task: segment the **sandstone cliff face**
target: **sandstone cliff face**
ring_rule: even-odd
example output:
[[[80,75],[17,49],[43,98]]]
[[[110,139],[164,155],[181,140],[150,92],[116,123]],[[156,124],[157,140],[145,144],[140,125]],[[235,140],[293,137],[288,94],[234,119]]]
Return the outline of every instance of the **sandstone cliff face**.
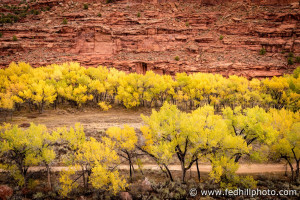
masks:
[[[287,65],[287,54],[292,51],[295,56],[300,56],[300,10],[298,1],[286,0],[274,0],[268,1],[260,0],[201,0],[175,1],[153,0],[139,0],[118,1],[108,4],[90,0],[82,1],[69,1],[47,0],[29,4],[30,6],[39,7],[50,4],[52,10],[36,15],[31,15],[14,24],[4,24],[0,29],[2,36],[0,40],[0,66],[5,67],[12,61],[25,61],[37,66],[68,61],[76,61],[85,66],[93,66],[104,65],[117,68],[125,71],[143,73],[149,69],[161,74],[175,74],[175,72],[211,72],[226,75],[236,74],[248,77],[268,77],[291,72],[298,64]],[[266,49],[266,55],[258,54],[261,49]],[[83,7],[84,2],[90,3],[86,11]],[[17,37],[17,41],[12,40],[13,35]],[[66,17],[67,24],[62,23]]]

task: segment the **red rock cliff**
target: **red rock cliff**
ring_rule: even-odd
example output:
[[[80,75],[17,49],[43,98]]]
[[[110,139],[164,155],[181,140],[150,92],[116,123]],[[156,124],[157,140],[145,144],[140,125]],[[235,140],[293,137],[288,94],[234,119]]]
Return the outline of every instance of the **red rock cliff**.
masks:
[[[47,0],[28,4],[32,7],[39,8],[49,5],[52,9],[37,15],[30,15],[15,24],[4,24],[0,29],[2,36],[0,40],[0,66],[6,67],[11,61],[24,61],[29,62],[35,66],[68,61],[76,61],[85,66],[95,66],[100,65],[112,66],[130,72],[137,72],[141,73],[150,70],[163,74],[173,74],[177,72],[211,72],[226,75],[235,74],[250,77],[268,77],[291,72],[298,64],[288,65],[287,60],[288,52],[293,52],[294,56],[300,56],[300,12],[298,1],[288,0],[194,0],[183,1],[149,0],[140,0],[117,1],[107,4],[103,2],[90,0],[82,1],[69,1]],[[259,55],[261,49],[267,50],[265,55]],[[83,4],[88,2],[88,9],[83,9]],[[68,19],[66,24],[62,23],[64,18]],[[17,41],[12,40],[13,35],[17,37]],[[10,12],[3,8],[2,12]],[[19,1],[9,2],[18,4]]]

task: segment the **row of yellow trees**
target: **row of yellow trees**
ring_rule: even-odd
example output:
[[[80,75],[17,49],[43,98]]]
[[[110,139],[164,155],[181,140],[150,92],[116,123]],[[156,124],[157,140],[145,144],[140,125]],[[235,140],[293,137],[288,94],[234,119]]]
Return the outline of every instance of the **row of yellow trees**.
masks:
[[[59,65],[55,64],[44,67],[32,68],[29,64],[23,63],[11,63],[9,67],[5,69],[0,69],[0,109],[10,111],[16,109],[21,109],[22,105],[27,105],[31,109],[36,109],[42,112],[45,107],[51,104],[55,107],[60,104],[67,103],[73,106],[78,107],[88,104],[98,104],[103,111],[108,109],[115,103],[123,105],[127,108],[143,106],[161,106],[166,101],[186,109],[194,109],[202,105],[208,104],[214,106],[218,111],[227,106],[233,108],[236,106],[242,106],[242,108],[253,107],[259,105],[265,108],[285,108],[295,111],[299,110],[300,104],[300,68],[296,69],[293,75],[286,75],[282,77],[274,77],[270,79],[253,79],[250,81],[243,77],[235,76],[231,76],[227,78],[217,74],[196,73],[189,75],[185,73],[177,73],[175,77],[167,75],[158,75],[149,70],[145,75],[135,73],[127,74],[112,68],[101,67],[95,68],[87,68],[81,67],[79,63],[66,63]]]
[[[66,196],[78,185],[77,181],[80,177],[86,189],[90,184],[96,189],[109,190],[115,193],[127,187],[126,179],[119,174],[116,166],[123,160],[130,165],[130,177],[133,177],[133,164],[137,162],[140,155],[148,156],[155,161],[170,180],[174,180],[173,174],[169,169],[170,162],[180,163],[182,175],[181,181],[186,182],[186,172],[195,164],[198,170],[199,163],[208,162],[212,164],[212,170],[209,175],[212,180],[223,188],[242,187],[248,188],[255,187],[256,181],[251,177],[241,177],[236,175],[241,157],[257,161],[266,161],[270,158],[274,161],[284,160],[290,167],[292,180],[299,179],[300,149],[300,111],[295,112],[285,109],[271,109],[267,112],[263,109],[257,106],[248,109],[226,107],[222,109],[222,114],[216,114],[213,106],[207,105],[198,108],[190,113],[180,111],[176,106],[166,102],[159,111],[153,110],[151,116],[142,116],[145,125],[140,128],[141,134],[136,133],[134,129],[126,125],[122,128],[116,127],[108,128],[105,134],[99,141],[92,137],[86,137],[83,128],[80,124],[76,124],[74,128],[58,128],[50,133],[45,126],[32,124],[27,130],[7,124],[0,128],[0,167],[10,172],[20,185],[26,185],[29,167],[37,165],[44,165],[48,172],[48,181],[51,188],[50,168],[59,157],[69,169],[60,173],[61,195]],[[67,146],[69,151],[64,155],[56,155],[55,149],[62,146]],[[200,181],[200,170],[197,175]]]
[[[115,167],[121,162],[117,150],[118,144],[109,137],[103,137],[100,142],[91,137],[87,139],[82,126],[78,124],[68,129],[64,128],[59,128],[51,132],[43,125],[39,125],[31,124],[29,128],[25,130],[14,125],[6,124],[0,128],[0,168],[9,171],[16,181],[18,185],[27,187],[29,174],[28,169],[33,166],[43,165],[47,170],[48,187],[52,189],[51,174],[51,167],[56,161],[61,160],[68,169],[61,172],[60,180],[60,195],[65,196],[78,186],[77,181],[80,177],[86,189],[90,183],[94,188],[109,190],[115,193],[125,188],[126,184],[126,180],[120,176]],[[67,147],[68,151],[62,155],[57,155],[57,148]]]

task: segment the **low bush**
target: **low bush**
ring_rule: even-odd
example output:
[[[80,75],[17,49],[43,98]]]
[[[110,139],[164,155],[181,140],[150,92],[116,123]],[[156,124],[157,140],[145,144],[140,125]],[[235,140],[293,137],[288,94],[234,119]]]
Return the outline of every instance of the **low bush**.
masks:
[[[289,57],[293,58],[294,56],[295,55],[291,52],[289,52],[288,54],[288,58]]]
[[[260,49],[259,55],[260,54],[261,55],[265,55],[266,54],[266,50],[267,49],[264,48]]]
[[[288,57],[288,65],[293,65],[294,63],[293,58],[292,57]]]
[[[12,40],[15,41],[17,41],[18,40],[16,36],[14,34]]]
[[[68,22],[69,21],[65,18],[64,17],[62,24],[67,24]]]
[[[88,4],[84,4],[83,7],[85,10],[88,10]]]

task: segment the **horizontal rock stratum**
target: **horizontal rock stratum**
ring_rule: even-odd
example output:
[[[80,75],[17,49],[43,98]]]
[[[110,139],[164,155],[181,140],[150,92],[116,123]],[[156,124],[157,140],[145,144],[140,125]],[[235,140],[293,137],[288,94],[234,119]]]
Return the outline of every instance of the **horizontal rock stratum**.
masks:
[[[145,73],[148,69],[160,74],[169,74],[173,75],[177,72],[201,72],[220,73],[227,76],[233,74],[245,76],[249,78],[279,76],[293,71],[300,63],[288,64],[287,58],[291,51],[294,57],[300,56],[300,9],[298,0],[190,0],[184,1],[168,0],[123,0],[110,3],[105,1],[79,0],[68,1],[56,0],[45,0],[28,3],[29,9],[43,10],[48,6],[50,10],[42,11],[37,15],[31,14],[13,24],[7,23],[0,25],[0,53],[0,67],[7,67],[11,61],[24,61],[36,66],[72,61],[79,62],[84,66],[94,66],[103,65],[130,72]],[[2,3],[1,13],[7,14],[13,11],[3,6],[8,3],[22,6],[21,1],[6,1]],[[260,51],[265,49],[266,53],[260,56]],[[12,39],[15,34],[17,41]],[[84,4],[88,5],[85,10]]]

